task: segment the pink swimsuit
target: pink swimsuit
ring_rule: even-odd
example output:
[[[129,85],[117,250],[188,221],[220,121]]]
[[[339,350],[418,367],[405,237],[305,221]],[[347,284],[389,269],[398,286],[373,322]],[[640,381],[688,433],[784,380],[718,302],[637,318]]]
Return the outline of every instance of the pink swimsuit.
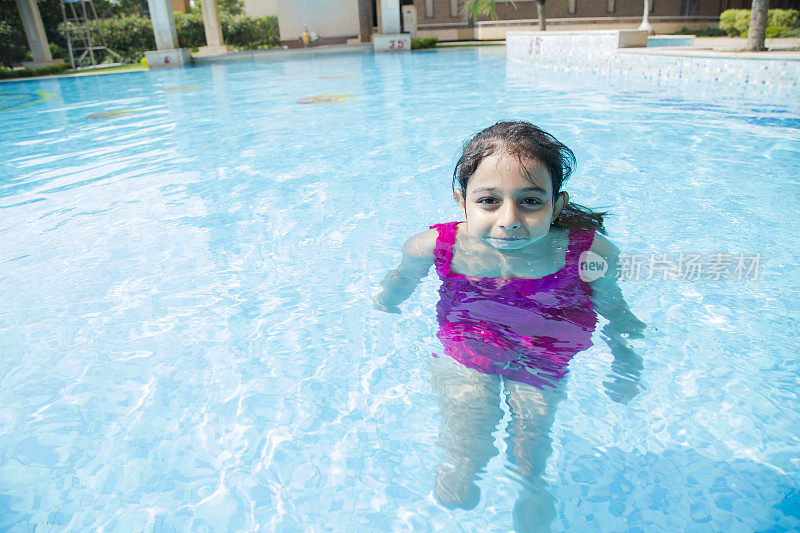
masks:
[[[537,279],[519,278],[506,279],[466,276],[452,271],[451,267],[457,222],[432,225],[439,232],[434,252],[436,269],[442,281],[437,311],[440,328],[438,336],[443,344],[445,353],[462,364],[488,374],[500,374],[509,379],[542,388],[566,376],[568,362],[576,354],[592,345],[591,336],[597,320],[591,301],[592,288],[578,276],[579,255],[591,247],[594,237],[594,230],[570,229],[565,266],[555,273]]]

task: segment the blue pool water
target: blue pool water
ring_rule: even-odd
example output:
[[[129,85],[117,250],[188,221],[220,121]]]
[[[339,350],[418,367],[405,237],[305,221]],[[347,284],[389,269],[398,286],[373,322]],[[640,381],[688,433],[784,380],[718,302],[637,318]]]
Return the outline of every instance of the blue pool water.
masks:
[[[441,417],[426,364],[440,350],[435,311],[438,283],[432,272],[396,317],[371,310],[370,297],[386,270],[396,265],[403,240],[431,224],[459,218],[449,180],[462,141],[476,130],[505,117],[531,120],[564,141],[577,154],[579,169],[566,188],[578,203],[612,211],[608,233],[624,252],[646,258],[663,254],[758,254],[758,279],[661,279],[656,275],[621,282],[628,303],[649,326],[645,339],[631,342],[644,361],[640,394],[627,405],[613,402],[603,389],[613,357],[598,333],[593,347],[575,357],[550,435],[554,444],[544,476],[556,507],[553,531],[774,531],[800,528],[800,439],[797,236],[800,232],[800,105],[796,96],[750,98],[726,86],[672,87],[508,64],[500,47],[375,56],[358,54],[8,83],[0,86],[0,530],[227,531],[510,531],[518,485],[503,452],[492,459],[481,479],[482,500],[472,512],[439,507],[431,492],[442,451],[436,446]],[[301,105],[298,100],[325,94],[350,95],[337,102]],[[494,433],[499,451],[506,451],[507,414]]]

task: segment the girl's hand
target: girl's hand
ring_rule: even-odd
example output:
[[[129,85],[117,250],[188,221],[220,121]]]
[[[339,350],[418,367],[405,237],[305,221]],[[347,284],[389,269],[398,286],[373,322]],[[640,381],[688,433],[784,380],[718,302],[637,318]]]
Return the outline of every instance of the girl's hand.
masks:
[[[615,337],[623,335],[630,339],[640,339],[644,338],[644,330],[648,326],[630,311],[630,310],[626,309],[611,316],[610,321],[603,329],[603,332],[610,337]]]
[[[373,308],[377,310],[389,313],[396,314],[401,314],[401,309],[397,306],[387,306],[377,301],[377,299],[373,299]]]
[[[606,262],[607,270],[603,276],[590,282],[593,292],[592,297],[594,309],[609,321],[609,325],[603,330],[608,336],[624,335],[629,339],[635,339],[642,338],[646,324],[636,317],[630,309],[618,284],[617,274],[619,267],[619,249],[602,234],[596,233],[590,251],[600,256]]]
[[[637,382],[633,380],[615,376],[615,379],[604,381],[603,383],[606,393],[613,401],[617,403],[626,404],[638,395],[640,388]]]
[[[626,404],[636,396],[642,388],[639,382],[643,364],[642,358],[629,346],[626,338],[611,324],[607,324],[601,332],[607,336],[603,338],[610,348],[614,358],[608,378],[603,384],[607,394],[614,402]],[[642,337],[640,332],[638,337],[634,337],[629,331],[628,339]]]
[[[434,250],[438,233],[433,228],[409,238],[403,246],[403,255],[399,266],[395,269],[389,271],[381,282],[382,291],[373,298],[373,307],[381,311],[396,314],[401,314],[401,310],[397,306],[410,296],[421,279],[425,277],[434,262]]]

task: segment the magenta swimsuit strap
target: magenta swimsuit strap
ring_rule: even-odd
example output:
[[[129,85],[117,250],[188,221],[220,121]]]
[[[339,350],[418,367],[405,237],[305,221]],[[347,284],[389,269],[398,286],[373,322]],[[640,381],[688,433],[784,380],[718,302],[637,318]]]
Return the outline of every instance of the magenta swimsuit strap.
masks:
[[[442,278],[451,276],[451,271],[450,266],[453,255],[453,249],[455,238],[456,226],[460,223],[457,221],[453,222],[437,224],[430,226],[430,229],[436,229],[438,233],[434,251],[434,255],[437,274]]]
[[[571,229],[569,232],[569,241],[567,253],[565,259],[565,267],[568,273],[577,276],[579,275],[579,265],[580,255],[591,247],[594,239],[594,230],[580,229]]]
[[[438,235],[434,251],[436,270],[440,277],[454,277],[457,275],[451,271],[451,263],[453,255],[453,248],[455,240],[456,228],[460,221],[437,224],[429,227],[438,231]],[[587,250],[591,246],[595,232],[591,230],[572,229],[569,233],[569,242],[565,260],[565,265],[559,272],[566,269],[569,274],[578,275],[578,264],[581,253]]]

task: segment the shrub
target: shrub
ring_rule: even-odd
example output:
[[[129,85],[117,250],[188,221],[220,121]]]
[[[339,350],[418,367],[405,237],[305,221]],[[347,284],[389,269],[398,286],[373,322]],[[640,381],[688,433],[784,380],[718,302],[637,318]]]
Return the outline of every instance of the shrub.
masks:
[[[434,48],[438,42],[438,38],[425,38],[423,39],[415,38],[411,40],[411,46],[412,50],[421,49]]]
[[[796,10],[790,10],[772,9],[768,11],[767,32],[767,37],[788,37],[796,34],[795,30],[800,26],[800,13]],[[729,36],[737,36],[746,37],[748,33],[750,20],[750,10],[726,10],[720,16],[720,28],[724,29]]]
[[[0,20],[0,64],[9,67],[24,60],[27,49],[27,44],[23,35],[21,35],[21,31],[17,31],[10,23],[4,20]]]
[[[691,30],[685,26],[675,33],[681,35],[694,35],[700,37],[711,37],[726,36],[727,32],[720,28],[708,28],[696,30]]]
[[[176,12],[174,14],[177,32],[180,46],[187,48],[194,49],[205,45],[205,32],[201,13],[197,12],[191,13],[186,13]]]
[[[230,16],[222,14],[220,20],[224,43],[232,45],[238,48],[251,48],[277,46],[279,39],[277,17],[271,16],[254,18],[246,16]],[[205,33],[202,16],[199,12],[189,13],[175,13],[176,27],[179,39],[180,45],[194,50],[206,44]]]
[[[766,29],[766,37],[773,38],[795,38],[800,37],[800,28],[791,28],[772,26],[768,26]]]
[[[746,34],[749,27],[750,15],[750,10],[736,9],[729,9],[724,11],[720,16],[720,28],[726,31],[727,35],[733,37],[739,36],[743,33]]]
[[[244,4],[243,0],[218,0],[218,8],[220,16],[232,15],[231,16],[239,15],[243,14]],[[197,14],[202,12],[202,0],[196,0],[191,7],[191,13]]]
[[[6,79],[24,77],[42,76],[45,75],[55,74],[65,70],[70,66],[67,64],[58,64],[36,69],[29,69],[27,68],[15,70],[4,69],[0,69],[0,79]]]
[[[256,18],[241,15],[239,16],[229,16],[223,17],[221,21],[224,42],[239,48],[254,48],[264,46],[276,46],[279,41],[279,34],[277,21],[277,17],[273,16],[260,17]]]
[[[59,26],[59,30],[65,35],[68,27],[73,32],[79,32],[85,28],[93,32],[96,37],[95,43],[104,42],[107,47],[121,55],[123,62],[130,63],[138,62],[143,56],[145,51],[155,49],[155,42],[151,20],[147,18],[130,16],[126,17],[93,20],[81,26],[65,22]],[[103,51],[95,51],[95,56],[98,62],[103,62],[108,54]]]
[[[146,51],[155,50],[155,42],[150,19],[132,16],[91,21],[87,26],[98,33],[108,47],[121,55],[125,63],[135,63],[141,61]],[[245,16],[231,16],[221,15],[221,24],[224,42],[239,48],[251,48],[277,45],[279,34],[276,16],[254,18]],[[206,44],[204,26],[200,13],[175,13],[176,29],[180,46],[195,49]],[[99,51],[98,60],[102,62],[107,54]],[[62,23],[60,30],[65,31],[67,23]]]
[[[773,9],[768,11],[768,26],[772,26],[791,29],[800,27],[800,12],[792,9],[787,10],[779,9]]]
[[[53,59],[64,59],[68,60],[67,51],[55,43],[50,42],[49,45],[50,52]]]
[[[218,8],[222,16],[224,14],[229,15],[241,15],[243,12],[244,4],[243,0],[220,0],[218,3]],[[200,3],[198,1],[198,6]]]
[[[16,1],[0,0],[0,61],[3,65],[12,66],[28,59],[29,49]],[[60,4],[60,0],[36,0],[37,5],[47,39],[49,43],[58,45],[61,49],[66,49],[67,44],[58,32],[57,27],[63,20]]]

